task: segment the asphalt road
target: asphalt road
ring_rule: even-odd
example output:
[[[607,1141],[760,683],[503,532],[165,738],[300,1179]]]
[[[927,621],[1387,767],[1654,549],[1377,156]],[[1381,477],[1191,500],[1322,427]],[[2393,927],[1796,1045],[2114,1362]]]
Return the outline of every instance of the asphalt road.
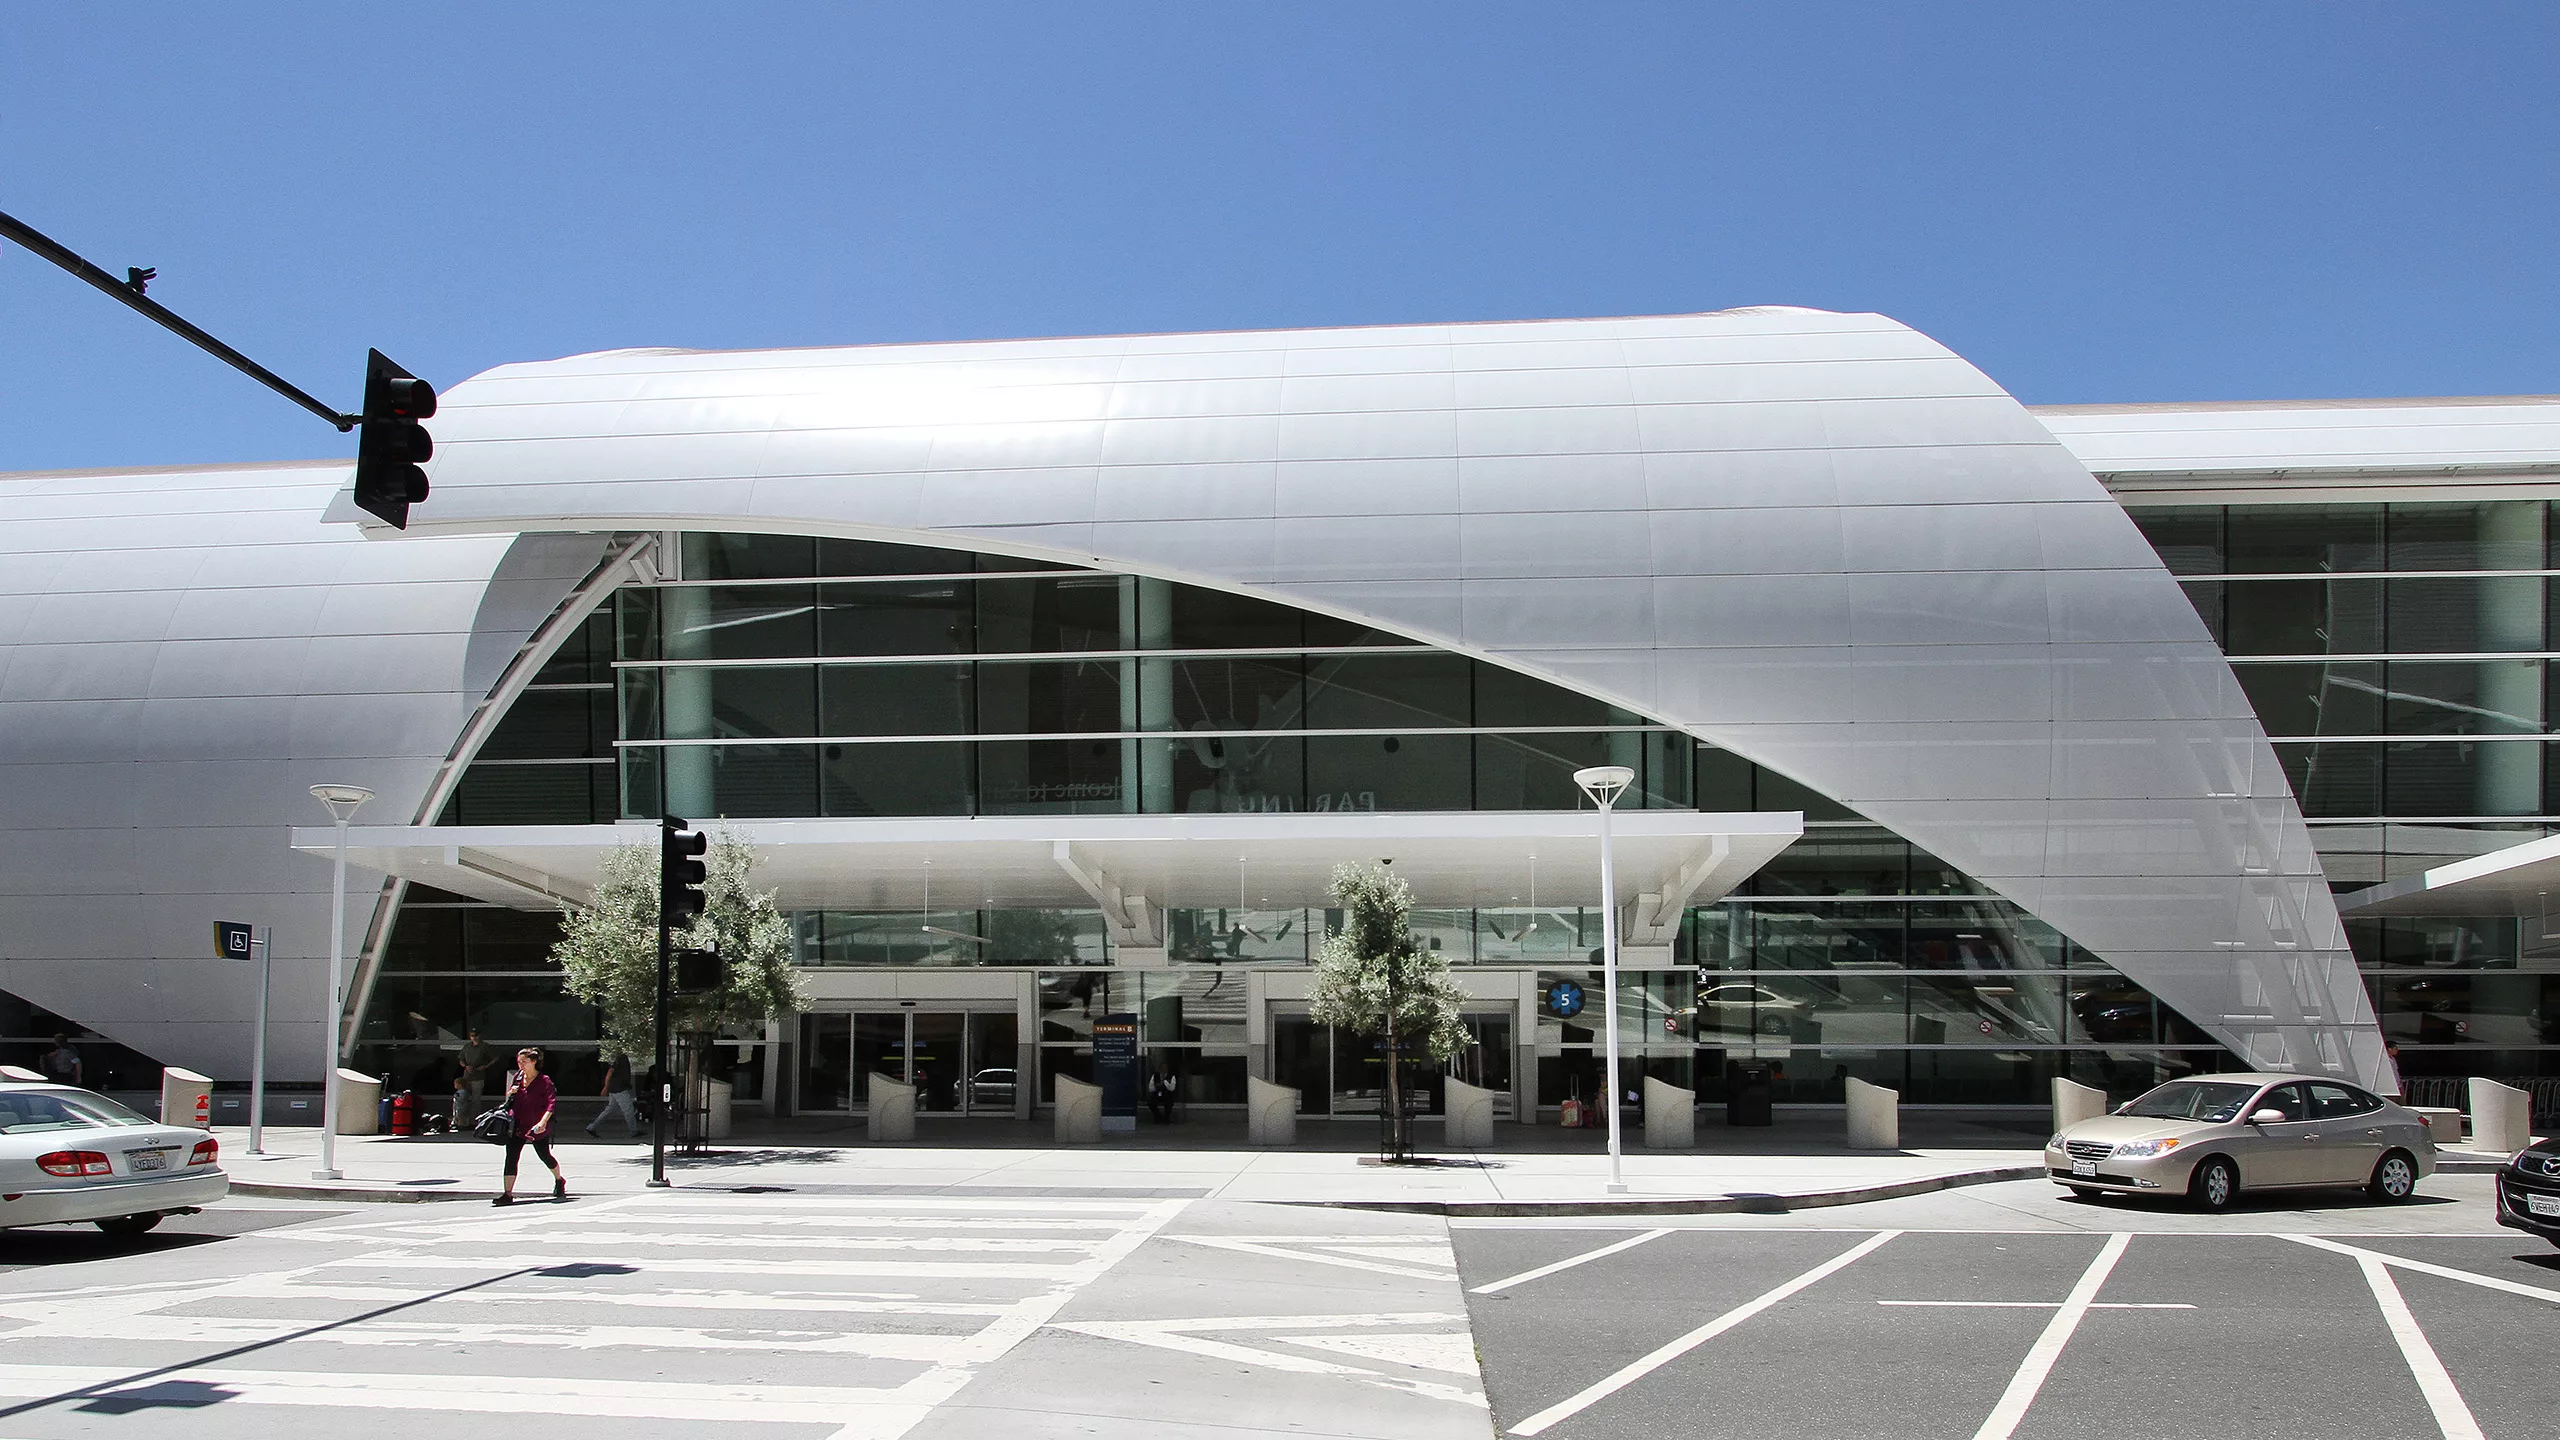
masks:
[[[1496,1424],[1503,1433],[1580,1440],[1716,1436],[1878,1435],[2095,1440],[2248,1435],[2542,1436],[2560,1430],[2560,1370],[2549,1359],[2560,1325],[2560,1251],[2488,1223],[2486,1176],[2442,1176],[2427,1182],[2428,1204],[2385,1208],[2352,1197],[2266,1198],[2218,1218],[2163,1206],[2073,1201],[2042,1181],[1797,1215],[1621,1225],[1460,1221],[1452,1230]]]

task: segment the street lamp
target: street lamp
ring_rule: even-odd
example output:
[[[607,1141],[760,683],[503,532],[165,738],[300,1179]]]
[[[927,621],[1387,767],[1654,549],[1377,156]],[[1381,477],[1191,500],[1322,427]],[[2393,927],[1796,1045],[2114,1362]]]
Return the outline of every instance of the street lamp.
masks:
[[[1618,947],[1611,818],[1614,802],[1632,783],[1635,771],[1625,766],[1595,766],[1576,771],[1572,779],[1593,800],[1599,811],[1603,940],[1606,1115],[1610,1169],[1608,1192],[1618,1194],[1628,1191],[1622,1175],[1617,984]]]
[[[312,1174],[316,1180],[337,1180],[342,1178],[334,1163],[340,1089],[338,1043],[342,1020],[347,833],[353,815],[374,793],[366,788],[349,785],[321,784],[310,786],[310,792],[330,810],[336,829],[328,1000],[324,1038],[324,1102],[321,1168]]]

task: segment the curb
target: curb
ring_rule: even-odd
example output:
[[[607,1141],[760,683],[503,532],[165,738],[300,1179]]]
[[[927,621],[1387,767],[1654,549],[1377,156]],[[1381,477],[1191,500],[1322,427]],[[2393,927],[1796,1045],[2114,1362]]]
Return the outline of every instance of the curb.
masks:
[[[368,1186],[321,1183],[305,1184],[235,1180],[230,1185],[228,1195],[264,1199],[320,1200],[371,1203],[406,1203],[492,1199],[497,1191],[402,1186],[392,1183]]]
[[[1275,1202],[1316,1207],[1452,1217],[1521,1218],[1617,1215],[1782,1214],[1797,1210],[1838,1207],[1919,1195],[1966,1186],[2046,1177],[2046,1167],[2040,1164],[1996,1167],[1876,1185],[1794,1194],[1730,1194],[1718,1197],[1648,1199],[1545,1201],[1372,1201],[1340,1200]]]

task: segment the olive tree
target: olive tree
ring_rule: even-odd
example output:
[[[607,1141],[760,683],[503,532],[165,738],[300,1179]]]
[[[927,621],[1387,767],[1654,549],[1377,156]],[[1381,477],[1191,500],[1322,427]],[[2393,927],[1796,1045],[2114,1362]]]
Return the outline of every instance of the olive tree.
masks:
[[[690,1059],[686,1084],[689,1097],[702,1090],[701,1058],[715,1036],[759,1033],[770,1017],[799,1009],[805,1003],[793,961],[792,929],[769,893],[752,889],[753,848],[725,832],[714,834],[705,857],[704,912],[674,937],[673,945],[714,951],[722,960],[719,986],[704,994],[670,996],[669,1030],[683,1040]],[[631,845],[610,850],[600,859],[592,904],[568,906],[553,954],[572,996],[599,1007],[605,1044],[629,1056],[654,1054],[658,974],[659,852],[655,845]]]
[[[1344,914],[1341,929],[1325,941],[1310,988],[1311,1018],[1356,1035],[1381,1037],[1386,1041],[1388,1149],[1394,1159],[1410,1155],[1412,1149],[1402,1092],[1401,1057],[1410,1048],[1445,1062],[1469,1042],[1460,1017],[1463,997],[1444,957],[1421,946],[1409,927],[1413,901],[1410,885],[1383,866],[1366,869],[1344,863],[1333,871],[1329,890]]]

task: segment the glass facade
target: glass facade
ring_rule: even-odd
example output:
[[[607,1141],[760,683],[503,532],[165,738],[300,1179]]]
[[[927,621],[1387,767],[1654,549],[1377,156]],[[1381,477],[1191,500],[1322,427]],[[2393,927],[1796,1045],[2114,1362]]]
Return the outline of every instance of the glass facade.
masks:
[[[2560,596],[2560,528],[2542,499],[2462,502],[2139,507],[2130,511],[2224,648],[2294,787],[2334,890],[2353,891],[2546,834],[2560,810],[2560,700],[2553,609]],[[2435,1076],[2560,1076],[2560,1023],[2545,1027],[2541,971],[2560,975],[2560,928],[2533,921],[2447,917],[2348,922],[2348,932],[2382,1024],[2414,1086]]]

